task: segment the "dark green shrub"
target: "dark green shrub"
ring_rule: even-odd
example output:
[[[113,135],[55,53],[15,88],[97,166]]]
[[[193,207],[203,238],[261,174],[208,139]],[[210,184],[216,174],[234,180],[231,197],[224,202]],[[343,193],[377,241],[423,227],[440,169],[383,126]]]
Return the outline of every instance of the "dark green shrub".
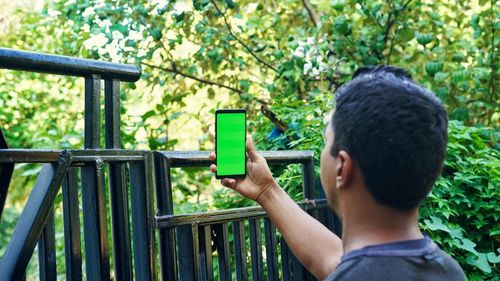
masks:
[[[449,125],[449,133],[448,154],[442,175],[438,180],[433,190],[421,209],[421,226],[440,246],[460,263],[470,280],[500,280],[500,272],[499,268],[500,256],[500,153],[495,147],[499,132],[489,129],[468,127],[457,121],[451,121]]]

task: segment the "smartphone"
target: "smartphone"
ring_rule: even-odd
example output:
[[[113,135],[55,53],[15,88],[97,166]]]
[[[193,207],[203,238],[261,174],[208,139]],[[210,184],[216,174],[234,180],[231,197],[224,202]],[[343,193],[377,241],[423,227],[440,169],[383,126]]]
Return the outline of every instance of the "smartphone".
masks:
[[[216,138],[215,145],[217,170],[216,175],[216,179],[227,178],[244,178],[246,175],[246,111],[242,109],[225,109],[225,110],[216,110]]]

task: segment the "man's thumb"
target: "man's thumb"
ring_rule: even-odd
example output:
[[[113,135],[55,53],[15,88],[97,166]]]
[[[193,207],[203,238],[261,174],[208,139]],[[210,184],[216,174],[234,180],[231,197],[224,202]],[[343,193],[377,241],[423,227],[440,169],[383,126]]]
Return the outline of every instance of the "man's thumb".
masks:
[[[247,135],[246,144],[247,152],[249,156],[252,161],[256,161],[259,157],[259,156],[257,152],[253,143],[252,138],[250,134]]]

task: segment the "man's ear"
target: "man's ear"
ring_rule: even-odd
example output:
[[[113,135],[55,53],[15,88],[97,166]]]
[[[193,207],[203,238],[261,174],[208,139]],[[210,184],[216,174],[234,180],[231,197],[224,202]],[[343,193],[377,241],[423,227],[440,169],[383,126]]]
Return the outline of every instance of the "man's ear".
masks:
[[[342,150],[338,153],[337,157],[336,176],[337,185],[335,186],[338,188],[342,188],[346,186],[347,186],[353,175],[353,164],[351,156],[350,156],[346,151]]]

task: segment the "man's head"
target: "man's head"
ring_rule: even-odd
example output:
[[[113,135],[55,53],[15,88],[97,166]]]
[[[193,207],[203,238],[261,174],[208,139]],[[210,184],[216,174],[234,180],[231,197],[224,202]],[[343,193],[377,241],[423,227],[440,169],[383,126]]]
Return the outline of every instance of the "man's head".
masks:
[[[336,195],[343,186],[348,186],[353,169],[358,169],[363,185],[376,203],[403,211],[415,210],[426,196],[440,173],[445,156],[447,140],[447,116],[444,108],[432,93],[415,83],[405,71],[399,68],[386,66],[360,68],[355,74],[352,81],[339,88],[336,94],[336,104],[332,118],[325,132],[326,145],[322,155],[322,181],[330,203],[337,206]],[[342,171],[346,166],[348,171]]]

